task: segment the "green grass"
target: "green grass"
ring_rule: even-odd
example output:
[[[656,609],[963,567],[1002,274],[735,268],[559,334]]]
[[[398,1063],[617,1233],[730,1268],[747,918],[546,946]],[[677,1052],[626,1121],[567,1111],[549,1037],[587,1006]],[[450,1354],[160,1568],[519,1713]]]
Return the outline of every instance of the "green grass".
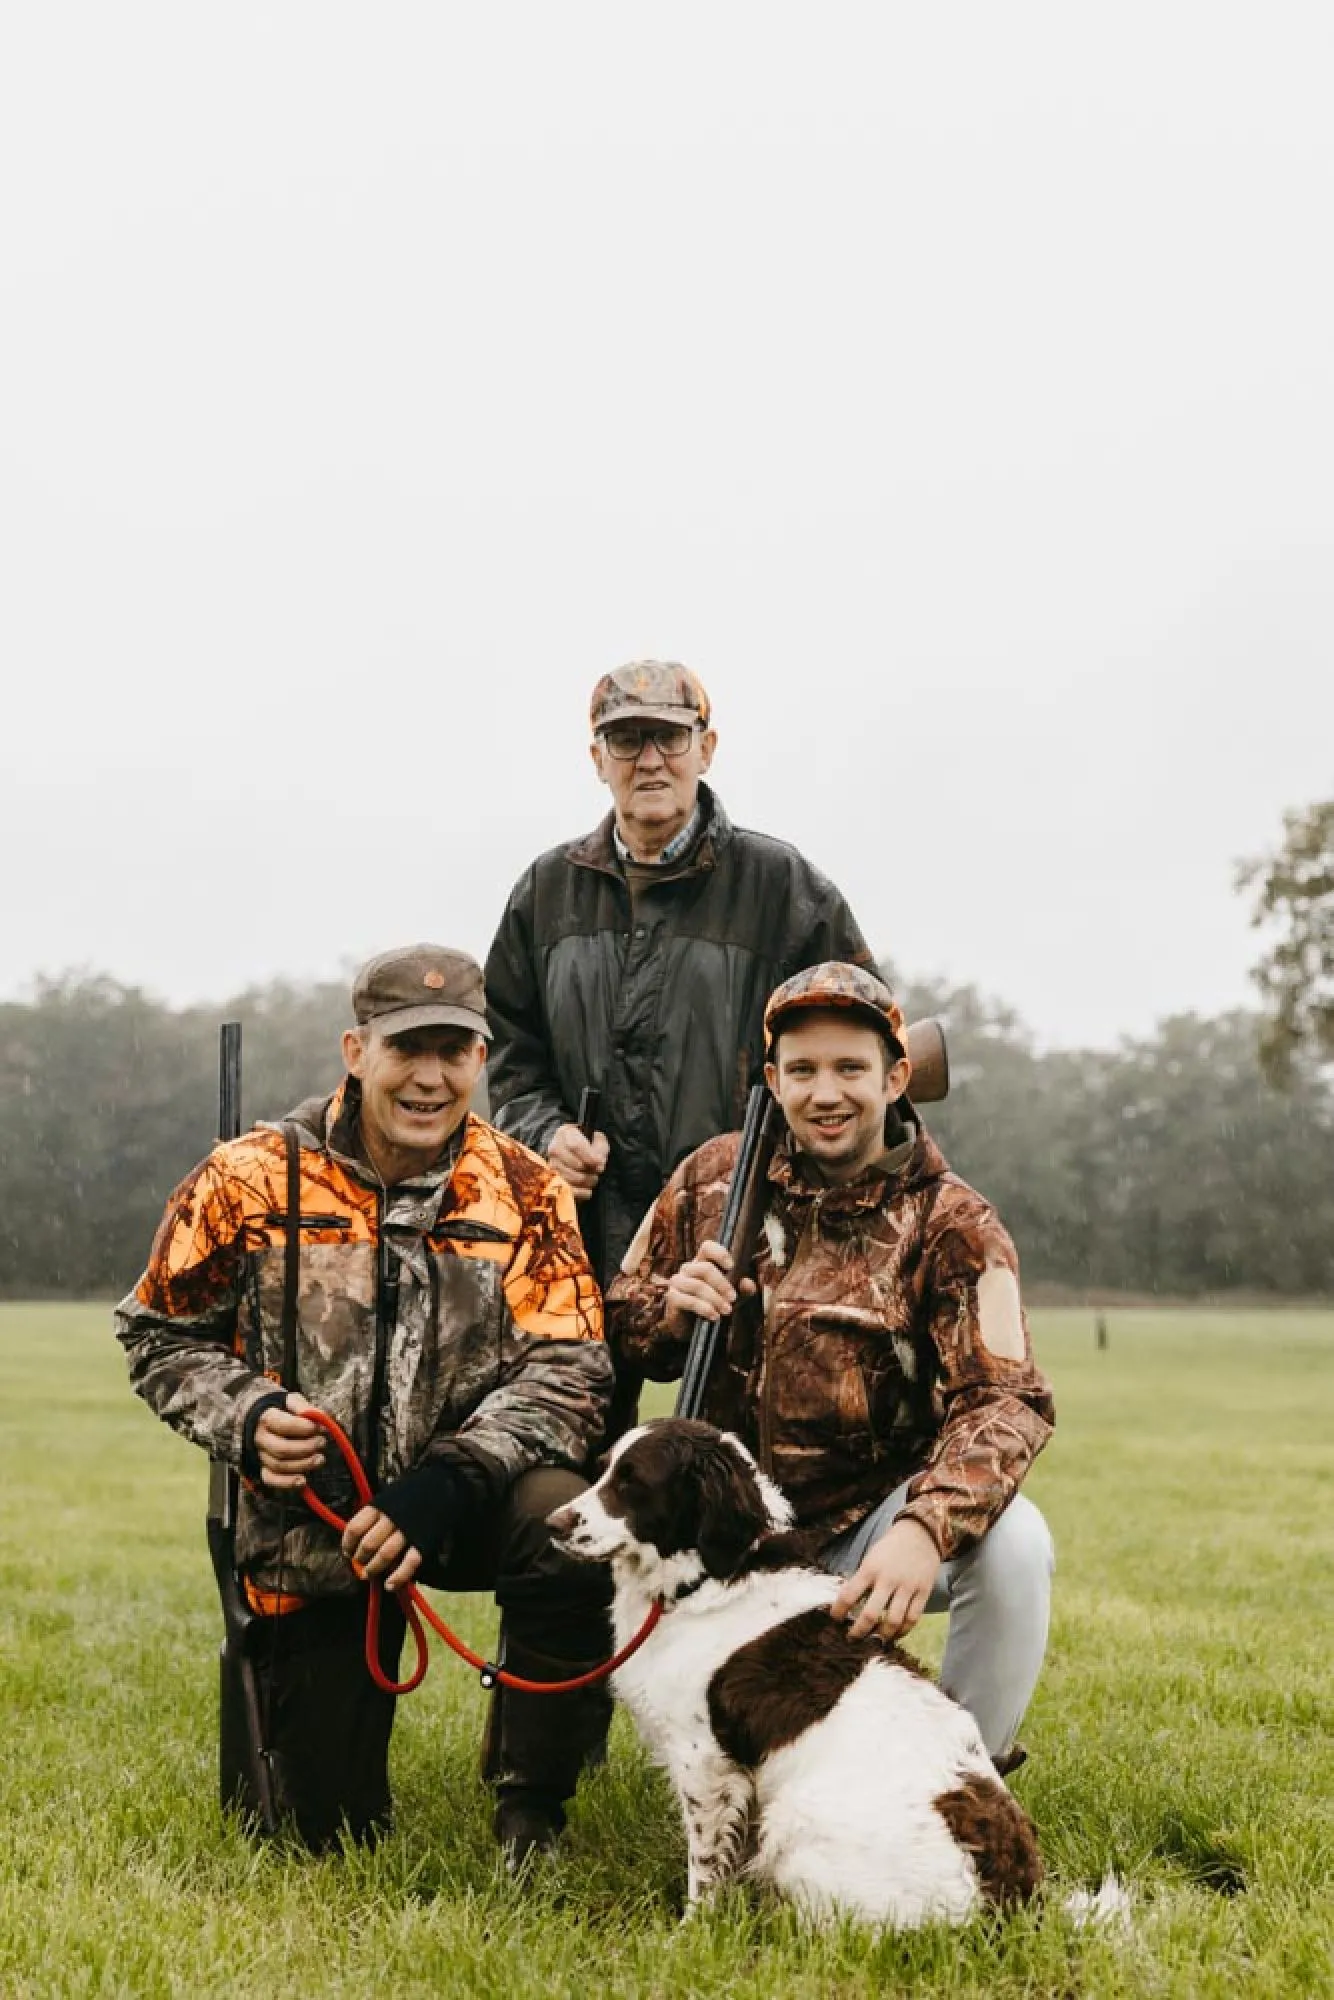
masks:
[[[423,1692],[403,1703],[393,1752],[399,1826],[377,1854],[320,1859],[251,1847],[215,1810],[216,1609],[203,1540],[204,1462],[131,1399],[105,1307],[0,1307],[0,1995],[470,1995],[738,1995],[1320,1995],[1334,1993],[1334,1313],[1112,1313],[1110,1351],[1096,1354],[1088,1312],[1037,1314],[1038,1347],[1056,1382],[1060,1429],[1027,1487],[1051,1520],[1059,1551],[1055,1625],[1046,1673],[1024,1732],[1032,1760],[1017,1780],[1059,1887],[1094,1882],[1113,1864],[1135,1885],[1137,1913],[1126,1934],[1077,1934],[1058,1910],[903,1938],[846,1927],[813,1934],[784,1909],[737,1894],[701,1920],[679,1928],[684,1858],[670,1797],[619,1717],[609,1764],[583,1787],[562,1858],[534,1893],[520,1894],[497,1867],[475,1755],[483,1699],[473,1677],[440,1649]],[[451,1600],[445,1609],[473,1641],[489,1640],[494,1617],[481,1600]],[[922,1645],[938,1653],[939,1621],[929,1622]]]

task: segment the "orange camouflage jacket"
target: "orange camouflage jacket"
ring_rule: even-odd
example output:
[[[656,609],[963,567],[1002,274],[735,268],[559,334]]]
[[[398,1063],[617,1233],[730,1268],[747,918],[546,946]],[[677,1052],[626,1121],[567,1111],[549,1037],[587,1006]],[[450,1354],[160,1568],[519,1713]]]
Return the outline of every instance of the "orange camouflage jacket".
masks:
[[[290,1115],[300,1137],[300,1275],[295,1388],[343,1424],[377,1486],[431,1458],[463,1455],[496,1491],[539,1461],[581,1467],[600,1441],[610,1397],[611,1365],[602,1338],[602,1304],[580,1240],[571,1191],[543,1160],[476,1117],[467,1117],[447,1158],[431,1173],[383,1190],[361,1160],[356,1135],[358,1086],[348,1078],[329,1101],[310,1101]],[[172,1194],[145,1273],[115,1314],[133,1385],[165,1423],[240,1469],[248,1415],[281,1378],[286,1186],[285,1148],[280,1127],[262,1126],[216,1149]],[[302,1507],[288,1508],[282,1567],[283,1588],[304,1596],[356,1588],[333,1534]],[[279,1506],[267,1492],[246,1486],[237,1526],[237,1561],[259,1587],[277,1587]],[[313,1484],[340,1514],[356,1511],[352,1487],[333,1453]]]

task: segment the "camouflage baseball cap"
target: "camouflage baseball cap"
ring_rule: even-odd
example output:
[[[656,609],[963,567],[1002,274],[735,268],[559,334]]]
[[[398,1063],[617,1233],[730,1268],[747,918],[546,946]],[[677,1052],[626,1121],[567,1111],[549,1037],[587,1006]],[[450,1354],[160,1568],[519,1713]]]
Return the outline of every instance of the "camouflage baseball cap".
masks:
[[[472,957],[460,951],[425,943],[383,952],[363,965],[355,977],[352,996],[355,1019],[360,1026],[376,1021],[386,1035],[395,1035],[430,1026],[459,1026],[490,1039],[482,969]]]
[[[800,1008],[846,1009],[886,1035],[903,1051],[905,1027],[904,1016],[887,985],[874,974],[858,966],[841,962],[826,962],[799,972],[774,990],[765,1008],[764,1023],[766,1048],[771,1050],[784,1017]]]
[[[594,689],[590,706],[590,721],[594,733],[616,722],[641,720],[696,724],[707,729],[711,712],[708,696],[698,678],[680,663],[645,660],[628,664],[602,677]]]

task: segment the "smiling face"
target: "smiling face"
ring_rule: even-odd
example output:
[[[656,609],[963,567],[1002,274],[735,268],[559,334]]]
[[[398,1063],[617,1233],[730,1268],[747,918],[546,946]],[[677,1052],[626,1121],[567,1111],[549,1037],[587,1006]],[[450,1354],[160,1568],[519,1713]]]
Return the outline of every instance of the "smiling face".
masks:
[[[638,755],[632,759],[614,757],[599,736],[589,749],[599,777],[612,793],[618,828],[633,857],[651,861],[685,827],[694,811],[700,778],[709,770],[717,742],[715,731],[694,727],[687,749],[667,756],[651,738],[654,721],[643,721],[644,739]]]
[[[427,1027],[396,1036],[384,1033],[377,1022],[344,1034],[343,1053],[348,1072],[361,1084],[361,1133],[371,1161],[387,1186],[431,1169],[465,1116],[485,1058],[483,1038],[459,1027]]]
[[[833,1184],[851,1181],[876,1161],[883,1151],[886,1108],[906,1090],[912,1072],[906,1058],[893,1060],[887,1040],[873,1027],[850,1015],[831,1010],[814,1009],[785,1021],[764,1074],[799,1148]]]

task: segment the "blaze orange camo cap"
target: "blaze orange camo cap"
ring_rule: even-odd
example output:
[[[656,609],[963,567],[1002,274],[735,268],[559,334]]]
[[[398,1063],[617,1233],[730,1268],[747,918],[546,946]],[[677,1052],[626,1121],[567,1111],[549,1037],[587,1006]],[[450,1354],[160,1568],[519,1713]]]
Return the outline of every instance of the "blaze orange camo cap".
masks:
[[[594,689],[590,706],[590,721],[594,733],[614,723],[639,720],[698,725],[707,729],[711,712],[709,697],[697,677],[680,663],[645,660],[628,664],[602,677]]]
[[[385,952],[365,963],[355,977],[352,999],[357,1024],[379,1023],[383,1033],[392,1036],[431,1026],[458,1026],[490,1039],[483,974],[480,965],[466,953],[431,944],[419,944]]]
[[[774,991],[766,1006],[764,1020],[766,1051],[771,1051],[783,1017],[799,1009],[815,1008],[850,1011],[892,1038],[902,1052],[904,1048],[904,1016],[887,985],[868,970],[845,962],[827,962],[798,972]]]

